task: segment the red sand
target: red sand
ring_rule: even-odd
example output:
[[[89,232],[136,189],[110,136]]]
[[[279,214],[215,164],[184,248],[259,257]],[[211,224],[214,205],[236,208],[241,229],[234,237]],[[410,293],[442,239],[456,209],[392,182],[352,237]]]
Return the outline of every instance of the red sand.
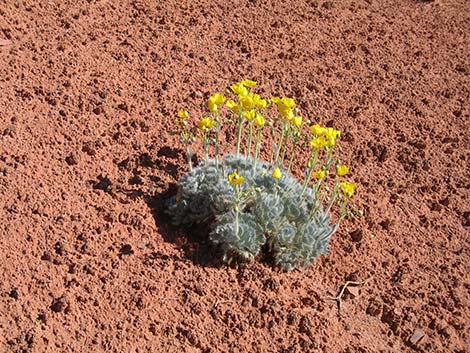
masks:
[[[469,168],[470,3],[464,0],[406,1],[351,0],[337,1],[123,1],[1,1],[0,8],[0,352],[409,352],[467,352],[470,345],[469,280],[470,172]],[[296,97],[305,117],[342,129],[344,155],[359,186],[355,202],[365,217],[345,222],[331,243],[331,252],[308,269],[285,273],[260,262],[240,269],[219,264],[206,247],[170,227],[160,213],[162,197],[187,169],[176,137],[169,134],[176,111],[184,106],[197,118],[208,95],[243,77],[259,80],[258,91],[268,96],[282,94]],[[341,310],[326,297],[336,295],[346,280],[366,281],[358,291],[344,295]]]

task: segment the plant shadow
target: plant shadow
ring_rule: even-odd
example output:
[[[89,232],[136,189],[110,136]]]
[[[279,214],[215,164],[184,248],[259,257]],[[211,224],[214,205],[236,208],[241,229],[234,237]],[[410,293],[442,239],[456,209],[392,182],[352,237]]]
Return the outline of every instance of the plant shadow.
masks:
[[[177,193],[177,184],[171,184],[167,190],[153,195],[145,195],[142,197],[152,213],[158,233],[162,235],[163,239],[167,242],[175,244],[183,250],[186,258],[190,260],[196,265],[218,268],[223,265],[218,255],[218,251],[211,245],[208,239],[209,229],[208,224],[202,224],[189,227],[184,227],[176,226],[172,224],[170,215],[166,211],[166,201]]]
[[[183,172],[179,166],[184,152],[180,149],[165,146],[160,148],[154,153],[139,153],[130,156],[116,163],[122,174],[129,176],[124,184],[116,184],[106,175],[98,175],[95,180],[88,180],[93,189],[103,191],[124,204],[140,199],[145,202],[154,219],[157,231],[162,236],[164,241],[175,245],[184,252],[184,257],[197,265],[208,267],[219,267],[223,266],[218,251],[211,244],[208,239],[210,228],[208,223],[187,227],[178,227],[172,224],[171,216],[166,211],[166,202],[177,193],[177,183],[168,183],[168,178],[177,179]],[[194,166],[198,163],[197,157],[193,157]],[[164,190],[153,193],[148,190]]]

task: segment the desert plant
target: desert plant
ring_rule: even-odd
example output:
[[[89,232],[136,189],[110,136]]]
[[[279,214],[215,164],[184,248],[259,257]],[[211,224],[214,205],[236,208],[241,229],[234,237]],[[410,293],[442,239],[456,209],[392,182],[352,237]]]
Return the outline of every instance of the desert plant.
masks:
[[[167,202],[167,211],[171,216],[174,224],[189,226],[203,223],[208,225],[208,239],[222,250],[224,260],[228,262],[235,258],[252,262],[264,248],[270,252],[276,264],[287,270],[302,266],[307,267],[320,255],[326,252],[332,235],[336,230],[340,222],[348,213],[348,202],[355,189],[355,184],[341,180],[349,171],[348,167],[341,164],[336,155],[337,142],[340,132],[334,129],[311,125],[308,139],[303,130],[303,119],[299,116],[293,98],[277,97],[266,100],[249,90],[257,83],[249,80],[243,80],[232,85],[229,93],[234,97],[226,102],[225,94],[217,93],[210,97],[208,103],[210,115],[199,120],[197,126],[202,138],[204,157],[199,165],[191,168],[178,182],[178,193]],[[219,131],[226,120],[235,126],[237,139],[235,152],[223,156],[219,155]],[[309,151],[303,182],[298,181],[290,172],[296,147]],[[191,160],[189,142],[194,140],[187,123],[189,115],[186,111],[179,111],[177,119],[182,141],[187,148],[189,163]],[[264,129],[268,129],[273,145],[270,163],[260,159]],[[339,215],[333,223],[330,211],[334,204],[339,205]],[[228,118],[222,118],[221,111],[224,103],[228,110]],[[213,158],[209,157],[209,149],[213,145]],[[290,157],[286,161],[286,153],[290,149]]]

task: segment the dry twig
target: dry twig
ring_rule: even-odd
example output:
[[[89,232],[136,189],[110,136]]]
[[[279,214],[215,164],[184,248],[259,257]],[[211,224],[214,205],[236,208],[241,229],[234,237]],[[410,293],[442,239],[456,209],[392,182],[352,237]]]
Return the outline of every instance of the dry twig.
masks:
[[[346,281],[341,287],[341,289],[339,293],[336,297],[328,297],[325,299],[331,300],[336,302],[338,307],[338,313],[341,318],[341,310],[342,298],[344,294],[344,293],[348,286],[361,286],[369,282],[374,277],[371,277],[362,282],[354,281]]]
[[[173,297],[161,297],[157,299],[160,301],[174,300],[178,300],[181,298]]]
[[[230,300],[221,300],[217,299],[212,308],[213,309],[217,308],[218,305],[228,303],[234,303],[234,301]]]

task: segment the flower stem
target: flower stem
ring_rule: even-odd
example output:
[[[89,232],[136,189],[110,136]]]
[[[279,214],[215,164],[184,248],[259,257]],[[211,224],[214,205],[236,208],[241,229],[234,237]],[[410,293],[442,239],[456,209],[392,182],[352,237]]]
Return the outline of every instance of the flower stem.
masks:
[[[238,237],[239,229],[239,212],[240,194],[240,185],[236,185],[235,192],[235,208],[234,206],[235,214],[235,232],[236,237]]]
[[[349,199],[346,197],[345,197],[343,202],[340,207],[340,218],[338,219],[338,223],[339,225],[339,221],[347,215],[346,209],[348,204]]]
[[[204,160],[208,161],[208,144],[209,146],[207,132],[204,132],[203,140],[204,156]]]
[[[248,149],[246,156],[247,160],[251,152],[252,137],[253,133],[253,121],[250,121],[249,124],[249,130],[248,145],[247,149]]]
[[[279,141],[279,143],[277,147],[276,158],[275,156],[274,164],[277,165],[278,163],[279,156],[282,145],[284,139],[285,131],[285,124],[283,121],[282,125],[282,129],[281,134]]]
[[[311,175],[317,161],[318,154],[318,150],[315,150],[315,153],[312,149],[312,151],[310,154],[308,164],[310,165],[307,167],[307,171],[303,185],[301,195],[304,193],[309,181],[310,181]],[[312,153],[313,155],[313,161],[312,158]]]
[[[214,146],[215,152],[214,150],[215,156],[215,160],[216,170],[218,170],[219,160],[219,138],[220,122],[219,115],[216,111],[214,118],[214,119],[216,123],[215,134],[214,142]]]
[[[187,152],[187,159],[189,167],[189,169],[191,172],[193,168],[192,167],[192,152],[190,147],[188,143],[186,146]]]
[[[335,184],[333,191],[331,195],[331,198],[327,208],[325,211],[325,214],[328,214],[330,212],[331,208],[333,205],[336,198],[337,190],[337,188],[339,184]]]
[[[283,152],[282,152],[280,160],[280,164],[283,164],[284,161],[287,148],[287,142],[286,142],[283,147]]]
[[[237,149],[236,154],[238,158],[240,151],[241,135],[242,131],[242,127],[243,119],[241,114],[240,112],[239,120],[237,124],[237,130],[238,128],[237,135]]]
[[[217,139],[215,142],[215,160],[216,170],[220,169],[218,168],[219,162],[219,144]]]
[[[293,146],[293,150],[290,157],[288,165],[288,167],[287,171],[290,172],[291,170],[292,165],[294,156],[295,154],[295,145],[296,147],[295,143]]]
[[[272,143],[272,147],[270,155],[270,164],[273,164],[275,152],[277,147],[274,141],[275,140],[274,137],[273,127],[271,127],[270,134]]]
[[[298,137],[294,136],[293,139],[292,144],[292,148],[291,155],[289,160],[288,167],[287,171],[290,172],[291,170],[292,165],[295,154],[295,150],[298,142]]]
[[[261,128],[259,128],[256,139],[255,152],[253,166],[253,174],[254,174],[256,169],[257,159],[259,158],[261,141],[262,137],[262,133],[263,129]]]
[[[285,160],[285,156],[287,151],[288,146],[288,142],[290,134],[290,130],[287,130],[286,142],[283,147],[283,151],[281,157],[281,164],[283,164]]]

